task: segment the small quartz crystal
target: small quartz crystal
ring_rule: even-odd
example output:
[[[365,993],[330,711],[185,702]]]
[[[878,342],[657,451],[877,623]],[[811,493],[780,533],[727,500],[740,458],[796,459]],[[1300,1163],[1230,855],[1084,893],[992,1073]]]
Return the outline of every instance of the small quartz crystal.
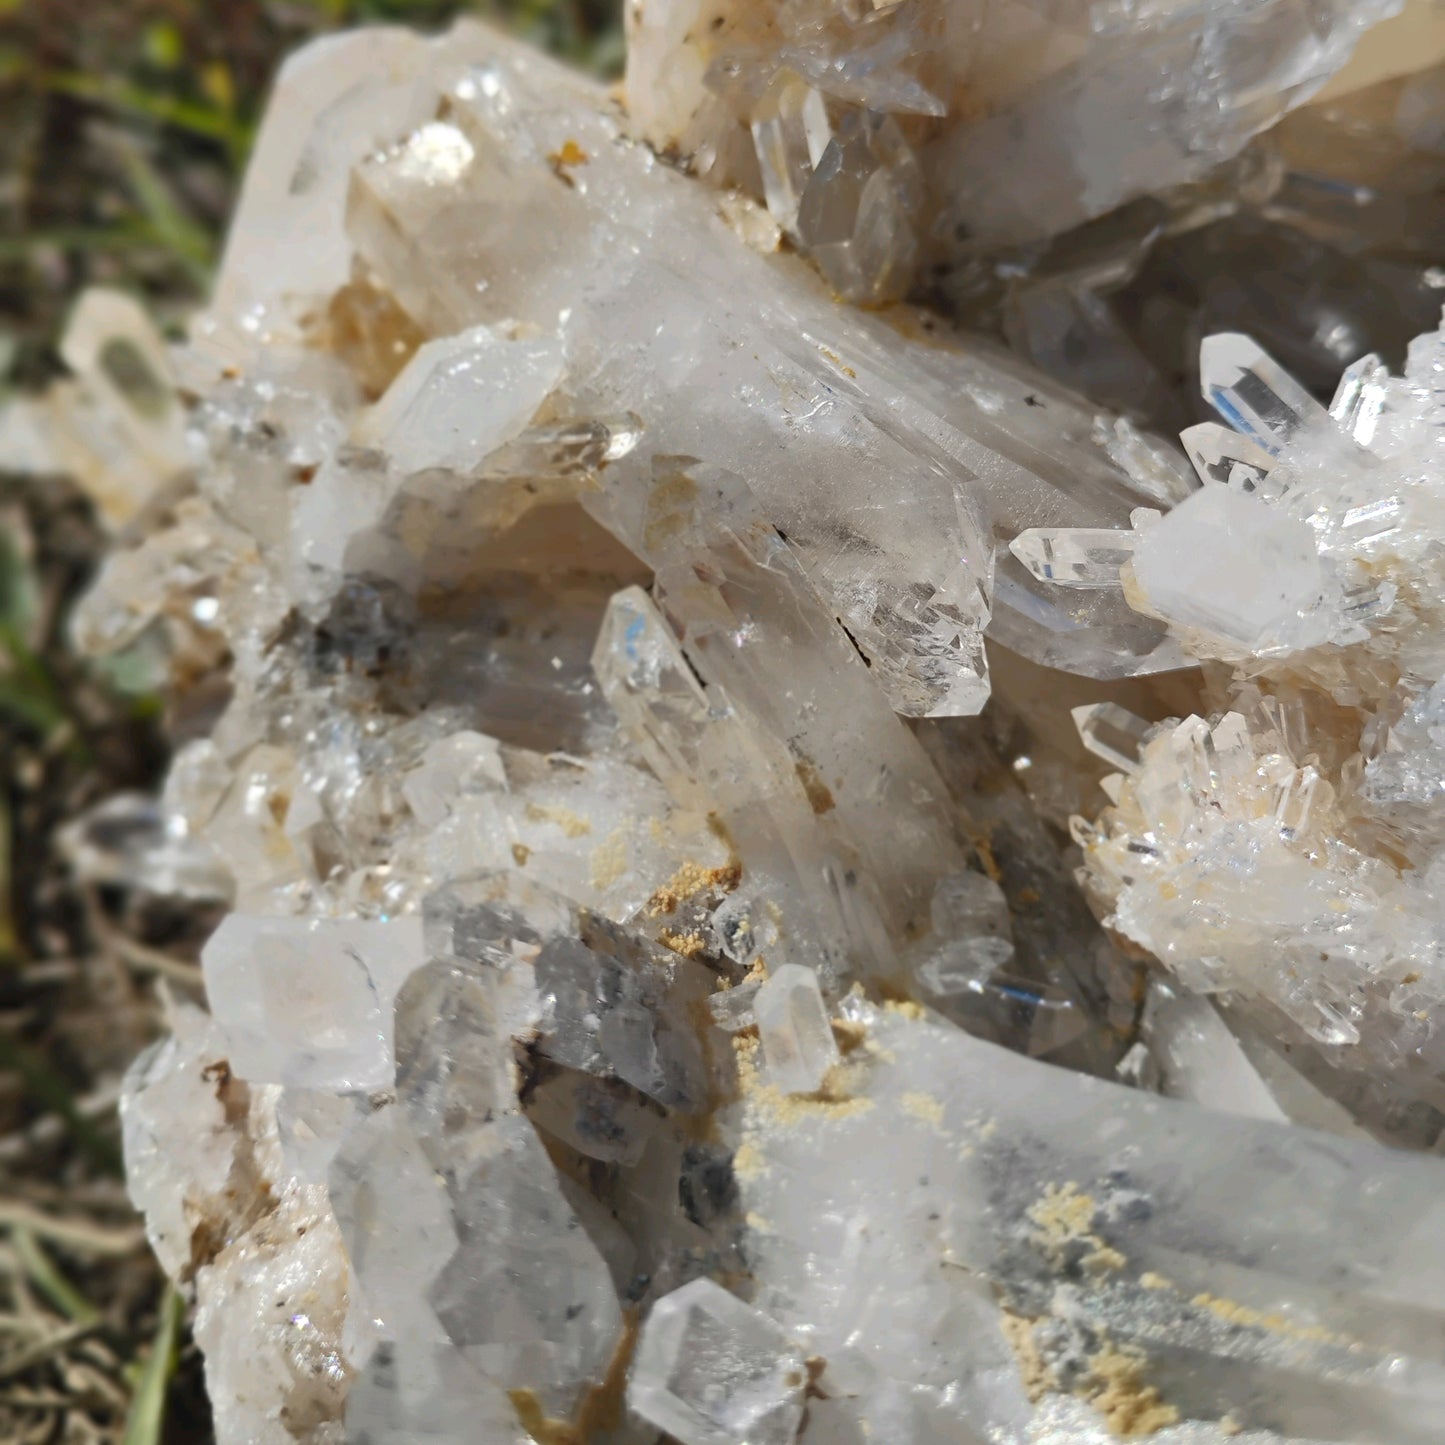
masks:
[[[638,1414],[685,1445],[792,1445],[802,1416],[806,1368],[798,1348],[775,1323],[707,1279],[698,1279],[657,1300],[643,1328],[629,1386],[629,1404]]]
[[[802,1094],[816,1092],[829,1069],[838,1061],[839,1053],[815,971],[796,964],[784,964],[763,983],[753,999],[753,1010],[761,1040],[769,1079],[785,1093]]]

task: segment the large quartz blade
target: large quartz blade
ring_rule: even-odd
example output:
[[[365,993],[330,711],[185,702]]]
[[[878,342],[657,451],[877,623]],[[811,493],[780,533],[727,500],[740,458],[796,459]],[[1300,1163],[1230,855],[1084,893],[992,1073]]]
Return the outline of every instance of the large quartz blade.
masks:
[[[1265,1426],[1286,1436],[1321,1441],[1434,1445],[1445,1405],[1444,1282],[1430,1248],[1442,1225],[1445,1165],[1354,1140],[1161,1100],[1025,1059],[895,1010],[859,1004],[849,1014],[869,1039],[830,1103],[784,1108],[744,1051],[746,1133],[740,1172],[757,1306],[827,1363],[818,1387],[848,1415],[874,1418],[899,1390],[960,1434],[892,1437],[1026,1440],[1030,1410],[1008,1365],[1007,1333],[1032,1388],[1082,1395],[1119,1435],[1150,1434],[1181,1420],[1221,1421],[1224,1434]],[[918,1319],[941,1322],[921,1335]]]

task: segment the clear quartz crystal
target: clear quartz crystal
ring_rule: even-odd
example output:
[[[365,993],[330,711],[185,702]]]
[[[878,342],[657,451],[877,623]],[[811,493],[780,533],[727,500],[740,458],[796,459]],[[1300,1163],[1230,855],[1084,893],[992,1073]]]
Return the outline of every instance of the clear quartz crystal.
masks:
[[[815,971],[797,964],[785,964],[768,977],[756,993],[752,1006],[760,1036],[769,1079],[786,1094],[807,1094],[817,1091],[829,1069],[838,1061],[839,1053]]]
[[[785,74],[776,81],[765,105],[756,110],[751,125],[767,208],[780,227],[789,232],[796,230],[800,201],[831,140],[831,131],[822,94],[794,75]]]
[[[1245,436],[1216,422],[1202,422],[1183,430],[1179,438],[1202,481],[1225,484],[1247,492],[1260,490],[1274,464],[1273,454]]]
[[[1238,333],[1219,333],[1206,338],[1200,348],[1200,384],[1206,399],[1228,423],[1267,452],[1276,454],[1303,428],[1320,423],[1327,415],[1324,408],[1252,339]]]
[[[1369,354],[1352,363],[1342,375],[1329,409],[1331,417],[1351,435],[1361,446],[1368,447],[1374,437],[1386,399],[1389,371],[1377,355]]]
[[[769,1318],[741,1302],[711,1280],[699,1278],[657,1301],[643,1327],[629,1384],[628,1403],[635,1412],[685,1445],[792,1445],[802,1416],[805,1367],[797,1346]]]
[[[902,297],[910,288],[918,261],[919,241],[914,229],[921,204],[922,182],[916,161],[895,121],[877,114],[850,112],[823,152],[799,201],[795,225],[798,238],[835,290],[850,301],[875,303]]]
[[[442,467],[464,473],[474,469],[503,444],[517,436],[558,383],[564,366],[556,341],[510,338],[487,326],[477,326],[450,338],[428,342],[417,350],[377,404],[361,415],[352,436],[358,445],[382,448],[402,473]]]
[[[1138,767],[1140,748],[1150,729],[1148,722],[1116,704],[1111,703],[1084,704],[1072,709],[1072,717],[1083,745],[1091,753],[1127,773],[1133,773]]]
[[[1118,587],[1120,566],[1133,555],[1135,536],[1130,532],[1095,529],[1041,528],[1023,531],[1010,542],[1010,550],[1035,578],[1063,586],[1093,588]]]

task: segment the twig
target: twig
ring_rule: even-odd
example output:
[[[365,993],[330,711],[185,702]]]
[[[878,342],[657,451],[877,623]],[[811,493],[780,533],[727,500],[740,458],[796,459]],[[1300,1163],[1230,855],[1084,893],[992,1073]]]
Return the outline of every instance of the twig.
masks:
[[[137,1252],[145,1243],[144,1231],[139,1228],[111,1228],[70,1219],[53,1218],[22,1205],[0,1200],[0,1228],[29,1230],[41,1237],[80,1251],[111,1257],[121,1257]]]
[[[194,989],[203,988],[203,977],[200,969],[196,964],[177,958],[135,940],[117,930],[106,928],[105,944],[112,948],[133,968],[156,974]]]
[[[70,1325],[54,1332],[41,1340],[0,1361],[0,1380],[7,1379],[23,1373],[68,1347],[98,1327],[98,1320]]]

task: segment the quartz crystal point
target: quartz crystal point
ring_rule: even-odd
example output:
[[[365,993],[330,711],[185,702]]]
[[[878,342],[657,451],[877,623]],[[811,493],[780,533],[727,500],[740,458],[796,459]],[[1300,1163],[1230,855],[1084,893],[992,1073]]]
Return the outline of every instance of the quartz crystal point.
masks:
[[[1335,0],[1316,6],[1281,0],[1226,7],[1199,4],[1125,5],[1099,0],[1067,6],[991,5],[979,0],[928,0],[842,10],[805,0],[754,6],[662,0],[628,7],[627,100],[641,132],[659,148],[681,151],[722,184],[751,184],[769,165],[764,142],[749,155],[745,128],[768,115],[776,76],[787,71],[821,93],[834,115],[907,124],[919,139],[914,224],[929,226],[947,255],[987,245],[1035,242],[1138,196],[1199,178],[1320,87],[1348,58],[1362,31],[1400,8],[1399,0]],[[823,160],[813,174],[846,194],[857,184],[853,174],[831,173]]]
[[[122,293],[94,287],[83,294],[70,317],[60,345],[61,356],[73,375],[38,399],[19,398],[0,405],[0,448],[7,470],[44,475],[69,474],[93,499],[103,520],[114,529],[124,528],[163,486],[183,472],[189,461],[182,408],[165,342],[139,303]]]
[[[805,1367],[797,1346],[770,1320],[710,1280],[698,1279],[656,1302],[644,1327],[630,1378],[628,1397],[632,1409],[684,1445],[792,1445],[802,1417]]]
[[[753,1011],[762,1044],[769,1080],[785,1093],[802,1094],[816,1092],[828,1070],[840,1057],[815,971],[795,964],[783,965],[762,984],[753,1001]]]

